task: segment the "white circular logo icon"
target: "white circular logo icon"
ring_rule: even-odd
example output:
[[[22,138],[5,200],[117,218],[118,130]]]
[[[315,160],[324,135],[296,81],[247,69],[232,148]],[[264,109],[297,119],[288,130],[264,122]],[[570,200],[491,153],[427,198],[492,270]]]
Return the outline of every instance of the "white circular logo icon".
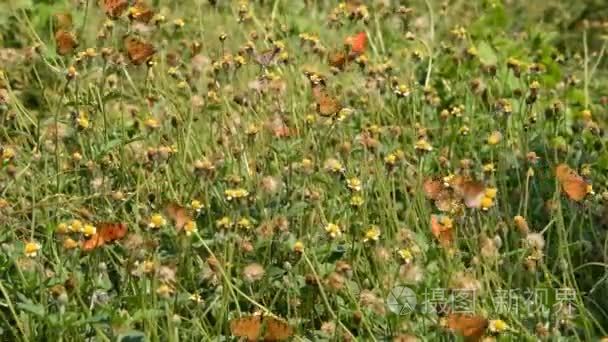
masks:
[[[394,313],[400,315],[404,315],[410,313],[414,311],[417,303],[416,293],[408,287],[399,285],[393,288],[388,295],[386,302],[389,310]]]

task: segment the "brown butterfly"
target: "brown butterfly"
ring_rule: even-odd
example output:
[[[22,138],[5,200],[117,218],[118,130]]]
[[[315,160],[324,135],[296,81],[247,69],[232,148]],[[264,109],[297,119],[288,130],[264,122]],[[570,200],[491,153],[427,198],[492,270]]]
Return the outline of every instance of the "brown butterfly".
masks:
[[[129,0],[103,0],[103,8],[105,13],[109,18],[114,19],[120,17],[129,6]]]
[[[187,223],[193,219],[189,214],[187,209],[175,203],[171,203],[165,209],[168,217],[172,219],[174,223],[175,227],[178,231],[182,230]]]
[[[336,68],[340,70],[343,70],[346,64],[347,58],[346,54],[340,51],[333,54],[329,55],[328,59],[329,65]]]
[[[313,88],[313,96],[317,105],[317,112],[322,116],[328,117],[332,117],[338,114],[343,107],[339,100],[329,94],[324,88],[319,85],[315,85]]]
[[[481,316],[468,314],[460,314],[450,313],[447,318],[447,328],[452,331],[461,335],[468,341],[479,341],[483,336],[489,324],[488,320]]]
[[[571,199],[577,202],[582,201],[586,197],[589,192],[590,186],[575,170],[571,169],[567,164],[561,164],[556,167],[556,177],[561,186],[563,192]]]
[[[66,12],[67,13],[58,13],[54,14],[54,28],[56,33],[59,29],[68,31],[72,29],[73,27],[72,15],[71,14]]]
[[[75,48],[79,46],[75,36],[72,32],[63,29],[59,29],[55,34],[55,39],[57,51],[58,54],[64,56],[72,53]]]
[[[152,44],[146,42],[139,38],[132,36],[128,36],[124,39],[124,43],[127,53],[128,57],[132,64],[136,65],[140,65],[147,62],[151,60],[152,56],[155,54],[156,50]]]
[[[456,195],[464,200],[465,205],[470,208],[479,208],[485,192],[485,185],[481,182],[466,178],[462,176],[455,176],[450,183],[450,186],[453,188]]]
[[[126,234],[128,229],[126,223],[116,223],[104,222],[96,225],[97,231],[91,238],[85,241],[82,245],[82,249],[85,251],[90,251],[102,246],[106,244],[123,238]]]
[[[441,246],[446,247],[450,247],[454,240],[453,228],[451,226],[447,226],[441,223],[441,216],[435,215],[431,215],[431,231],[434,237],[437,239]]]
[[[283,341],[289,339],[293,334],[293,330],[286,321],[277,317],[261,315],[252,315],[231,320],[230,325],[230,329],[233,336],[245,338],[248,341]]]
[[[263,67],[267,67],[273,62],[275,58],[281,50],[280,48],[275,46],[274,48],[266,50],[255,56],[255,61],[260,65]]]
[[[152,9],[145,1],[141,0],[137,0],[135,4],[129,9],[129,19],[136,21],[142,22],[148,24],[153,17],[154,13]]]

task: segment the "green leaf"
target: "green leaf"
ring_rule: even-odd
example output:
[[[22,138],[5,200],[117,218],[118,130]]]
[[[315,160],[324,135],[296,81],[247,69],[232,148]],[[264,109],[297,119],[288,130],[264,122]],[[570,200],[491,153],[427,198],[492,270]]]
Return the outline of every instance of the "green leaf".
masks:
[[[30,313],[35,315],[39,317],[44,317],[45,315],[45,307],[40,304],[36,304],[30,301],[31,302],[27,302],[17,303],[17,307],[22,310]]]

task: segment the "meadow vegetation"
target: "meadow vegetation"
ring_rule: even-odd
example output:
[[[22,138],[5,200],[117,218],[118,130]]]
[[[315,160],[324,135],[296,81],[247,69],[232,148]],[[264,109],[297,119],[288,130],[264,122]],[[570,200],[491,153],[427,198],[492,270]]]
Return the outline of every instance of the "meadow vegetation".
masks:
[[[468,340],[473,341],[597,340],[608,334],[608,132],[608,75],[605,55],[608,14],[602,1],[398,1],[385,0],[353,1],[64,0],[54,1],[20,0],[0,2],[0,336],[7,341],[354,341]],[[403,288],[415,295],[405,298]]]

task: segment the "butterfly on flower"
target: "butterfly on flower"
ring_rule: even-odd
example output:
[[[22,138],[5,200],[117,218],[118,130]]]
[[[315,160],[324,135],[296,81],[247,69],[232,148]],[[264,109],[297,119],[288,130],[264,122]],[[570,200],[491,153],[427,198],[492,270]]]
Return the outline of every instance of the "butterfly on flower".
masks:
[[[233,336],[244,338],[248,341],[283,341],[289,339],[293,334],[293,330],[286,321],[278,317],[261,314],[256,314],[234,319],[230,321],[230,330]]]
[[[124,44],[128,57],[132,64],[136,65],[140,65],[146,63],[152,59],[152,56],[157,52],[153,45],[147,42],[140,38],[133,36],[127,36],[124,40]]]
[[[571,200],[578,202],[582,201],[591,191],[591,185],[581,176],[574,170],[567,165],[562,163],[556,167],[555,173],[562,190]]]
[[[125,237],[128,230],[126,223],[108,222],[103,222],[96,225],[97,230],[95,234],[91,236],[91,238],[83,242],[82,246],[82,250],[86,251],[90,251],[100,247],[108,243],[110,243]]]
[[[188,222],[192,221],[192,217],[186,208],[175,203],[171,203],[166,206],[165,210],[168,216],[173,222],[177,231],[181,231]]]
[[[103,0],[103,9],[106,15],[111,19],[116,19],[121,16],[124,12],[129,6],[129,0]]]
[[[352,61],[356,59],[364,53],[366,45],[367,40],[367,36],[365,32],[361,32],[355,35],[350,36],[345,39],[345,43],[346,51],[338,51],[328,56],[328,61],[329,65],[339,70],[344,70],[347,63]]]
[[[129,13],[128,15],[130,20],[144,23],[148,24],[154,16],[154,11],[145,1],[141,0],[137,0],[133,6],[129,8]]]
[[[255,54],[255,60],[258,64],[264,68],[268,67],[274,61],[276,56],[281,52],[281,48],[277,46],[275,46],[272,48],[264,51],[259,54]]]
[[[322,116],[327,117],[335,117],[343,108],[341,102],[335,97],[328,93],[326,88],[320,84],[313,84],[312,91],[314,100],[315,100],[317,108],[317,112]]]
[[[436,239],[442,247],[448,247],[452,246],[454,239],[453,222],[449,217],[442,215],[431,215],[431,232]]]
[[[482,316],[470,314],[451,313],[447,316],[445,324],[447,329],[464,337],[466,341],[479,341],[482,339],[489,324],[488,320]]]
[[[74,34],[68,30],[60,29],[55,32],[56,51],[59,55],[64,56],[72,53],[79,45]]]

